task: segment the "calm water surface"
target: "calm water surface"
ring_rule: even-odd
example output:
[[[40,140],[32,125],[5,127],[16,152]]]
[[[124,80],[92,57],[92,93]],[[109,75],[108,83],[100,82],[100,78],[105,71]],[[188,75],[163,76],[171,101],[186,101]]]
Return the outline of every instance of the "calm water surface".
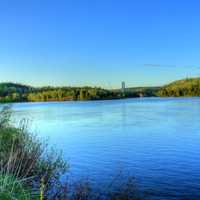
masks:
[[[135,176],[138,186],[150,196],[154,199],[200,199],[200,98],[142,98],[140,99],[134,99],[107,101],[74,102],[52,103],[22,103],[13,105],[15,112],[15,122],[25,117],[31,121],[31,128],[38,133],[40,137],[49,138],[50,143],[63,151],[65,159],[69,161],[71,166],[70,175],[75,178],[86,177],[90,177],[94,182],[107,181],[115,174],[121,170],[129,173]]]

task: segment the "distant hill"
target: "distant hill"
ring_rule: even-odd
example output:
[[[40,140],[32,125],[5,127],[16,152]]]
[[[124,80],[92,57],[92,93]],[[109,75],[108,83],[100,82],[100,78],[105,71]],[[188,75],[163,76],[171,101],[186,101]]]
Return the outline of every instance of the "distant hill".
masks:
[[[34,90],[34,88],[32,87],[20,84],[12,83],[8,82],[6,83],[0,83],[0,102],[5,102],[26,101],[26,99],[24,95],[25,94],[29,92],[35,91]]]
[[[5,93],[10,91],[11,92],[25,92],[34,90],[34,88],[33,87],[21,84],[14,83],[8,82],[4,82],[6,83],[0,83],[0,94],[4,93],[5,91]]]
[[[167,85],[162,87],[157,93],[158,96],[165,97],[172,97],[189,96],[200,96],[200,79],[199,77],[197,78],[189,78],[176,81],[173,82]]]

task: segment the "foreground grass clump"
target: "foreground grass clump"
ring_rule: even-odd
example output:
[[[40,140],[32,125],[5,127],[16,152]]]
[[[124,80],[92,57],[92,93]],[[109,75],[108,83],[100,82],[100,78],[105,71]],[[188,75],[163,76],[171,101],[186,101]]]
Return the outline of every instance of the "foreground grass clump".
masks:
[[[57,152],[49,148],[48,144],[40,140],[33,134],[29,132],[26,121],[25,120],[20,123],[19,127],[14,127],[11,122],[11,109],[8,107],[4,107],[0,112],[0,200],[140,200],[134,183],[133,179],[129,177],[127,178],[119,176],[113,180],[110,184],[101,187],[97,189],[92,185],[90,181],[78,181],[75,183],[70,182],[70,180],[62,181],[61,180],[68,170],[68,165]]]
[[[0,199],[3,200],[12,200],[16,199],[23,200],[32,200],[34,195],[32,194],[31,193],[30,189],[26,187],[22,180],[19,181],[19,180],[12,176],[7,174],[0,174]],[[36,200],[37,196],[35,194],[35,200]]]
[[[16,128],[12,126],[10,121],[11,117],[11,111],[9,107],[4,107],[0,113],[0,173],[6,176],[14,178],[20,182],[23,180],[24,184],[31,189],[31,193],[39,193],[40,190],[41,180],[43,180],[45,186],[44,191],[44,197],[50,199],[54,199],[54,197],[58,191],[56,189],[60,184],[60,177],[65,173],[67,169],[67,165],[61,157],[61,155],[56,153],[56,151],[52,150],[48,147],[47,143],[42,142],[36,137],[28,131],[26,122],[22,120],[20,127]],[[12,186],[12,190],[9,192],[14,192]],[[7,188],[9,190],[9,184]]]

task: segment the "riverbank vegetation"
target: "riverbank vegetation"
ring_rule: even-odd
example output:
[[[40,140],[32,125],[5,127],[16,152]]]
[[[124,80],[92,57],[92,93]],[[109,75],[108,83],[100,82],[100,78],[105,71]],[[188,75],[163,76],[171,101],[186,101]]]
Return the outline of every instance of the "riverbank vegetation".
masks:
[[[13,102],[37,102],[60,101],[65,101],[76,100],[74,101],[83,100],[106,100],[113,99],[130,98],[148,96],[155,96],[155,92],[157,91],[157,87],[153,87],[127,88],[124,93],[120,90],[110,90],[94,87],[48,87],[36,88],[29,86],[19,84],[9,83],[0,83],[0,102],[4,103]]]
[[[19,127],[14,127],[11,122],[11,117],[12,113],[10,107],[4,107],[0,112],[0,199],[5,200],[103,200],[101,199],[109,200],[137,200],[141,199],[139,196],[136,188],[134,179],[130,177],[119,176],[113,179],[112,183],[97,189],[94,188],[90,181],[79,181],[71,183],[69,179],[65,179],[67,173],[69,169],[68,163],[62,159],[61,154],[56,151],[51,149],[48,145],[48,143],[40,140],[34,134],[30,133],[26,121],[24,120],[20,123]]]
[[[52,187],[58,187],[60,183],[59,179],[62,174],[66,172],[68,166],[61,157],[61,155],[52,150],[48,147],[47,143],[41,141],[35,136],[28,131],[27,124],[24,120],[21,123],[19,128],[13,127],[10,121],[11,117],[11,111],[9,107],[4,107],[0,114],[0,184],[0,195],[9,195],[8,200],[17,199],[12,196],[17,194],[14,188],[21,193],[26,194],[22,200],[32,198],[32,195],[35,199],[39,195],[41,179],[45,185],[45,196],[53,197],[56,193],[56,191],[52,190]]]
[[[109,90],[96,87],[45,87],[37,88],[20,84],[10,83],[0,83],[0,102],[4,103],[13,102],[37,102],[60,101],[65,101],[76,100],[74,101],[83,100],[98,100],[119,99],[123,98],[146,97],[168,97],[191,96],[200,96],[200,78],[191,78],[189,79],[185,79],[173,82],[169,84],[162,87],[144,87],[126,88],[124,92],[120,89]]]
[[[151,96],[155,96],[156,91],[158,90],[157,87],[151,87],[127,88],[124,93],[120,89],[110,90],[94,87],[48,87],[36,88],[19,84],[9,83],[0,83],[0,102],[4,103],[15,102],[38,102],[61,101],[73,101],[71,100],[77,101],[82,100],[80,101],[89,100],[105,100],[114,99],[129,98]]]
[[[108,99],[112,99],[121,98],[121,95],[117,92],[94,87],[95,88],[89,87],[48,87],[36,88],[19,84],[9,83],[1,83],[0,86],[0,102],[30,102],[57,101],[78,100],[93,100]]]

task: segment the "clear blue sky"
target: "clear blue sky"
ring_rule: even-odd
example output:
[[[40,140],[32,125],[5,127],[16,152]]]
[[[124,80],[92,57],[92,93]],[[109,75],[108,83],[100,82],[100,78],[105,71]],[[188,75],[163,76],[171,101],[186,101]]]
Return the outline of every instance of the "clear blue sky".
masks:
[[[179,79],[188,76],[200,76],[200,0],[186,0],[53,0],[7,0],[5,1],[0,1],[0,81],[9,81],[30,84],[35,86],[48,85],[93,85],[111,88],[119,87],[123,79],[128,86],[161,85],[175,79]]]

